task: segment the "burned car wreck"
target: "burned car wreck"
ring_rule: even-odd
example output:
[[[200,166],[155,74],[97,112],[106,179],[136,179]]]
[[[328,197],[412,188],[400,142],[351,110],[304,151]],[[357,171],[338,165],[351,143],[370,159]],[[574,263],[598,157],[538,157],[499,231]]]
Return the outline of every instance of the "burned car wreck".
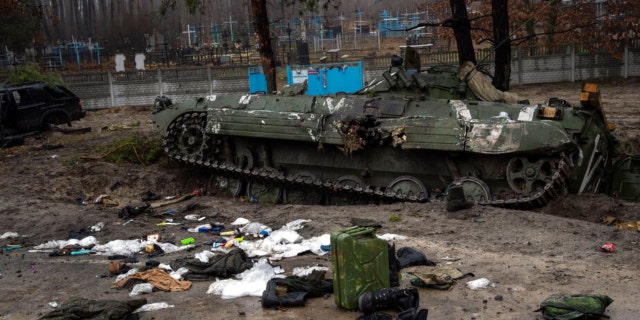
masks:
[[[52,125],[66,124],[70,127],[72,122],[85,117],[86,112],[79,97],[62,85],[50,85],[39,81],[12,85],[0,85],[0,146],[21,144],[25,134],[46,130]]]
[[[467,197],[479,204],[524,209],[541,207],[558,197],[568,193],[603,192],[628,200],[636,200],[639,193],[636,158],[626,154],[620,144],[611,134],[614,126],[608,123],[601,104],[597,84],[584,84],[578,106],[561,99],[551,97],[545,104],[531,104],[498,91],[488,95],[478,92],[478,76],[468,76],[475,70],[448,66],[436,66],[410,73],[401,60],[395,59],[389,69],[356,94],[317,97],[291,93],[303,91],[293,88],[276,95],[232,95],[210,96],[175,104],[165,98],[157,101],[153,111],[153,118],[163,137],[165,151],[171,159],[216,170],[219,186],[229,189],[234,196],[244,196],[256,201],[339,204],[352,204],[370,201],[425,201],[443,194],[452,183],[462,184]],[[500,101],[481,101],[485,96],[500,97]]]

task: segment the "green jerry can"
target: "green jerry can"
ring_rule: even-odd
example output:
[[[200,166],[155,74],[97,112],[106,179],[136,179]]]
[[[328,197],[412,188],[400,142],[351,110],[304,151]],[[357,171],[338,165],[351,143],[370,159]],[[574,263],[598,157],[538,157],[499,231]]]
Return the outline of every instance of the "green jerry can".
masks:
[[[376,237],[374,228],[368,227],[355,227],[332,233],[330,239],[334,293],[335,302],[338,306],[355,311],[358,307],[358,299],[364,292],[371,292],[390,287],[388,248],[387,242]]]

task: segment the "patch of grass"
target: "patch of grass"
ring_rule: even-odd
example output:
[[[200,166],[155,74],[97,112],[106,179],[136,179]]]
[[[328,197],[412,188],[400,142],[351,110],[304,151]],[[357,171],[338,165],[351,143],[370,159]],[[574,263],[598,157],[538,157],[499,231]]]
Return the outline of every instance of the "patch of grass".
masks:
[[[394,213],[390,215],[388,221],[391,222],[401,222],[403,220],[401,216],[395,213]]]
[[[121,163],[125,162],[134,163],[140,163],[144,165],[148,165],[156,162],[160,157],[162,153],[162,143],[160,138],[148,139],[136,133],[120,139],[114,139],[111,144],[104,146],[98,147],[98,153],[103,155],[102,158],[105,161],[115,163]]]
[[[72,167],[76,165],[81,161],[79,156],[74,156],[69,159],[65,160],[63,163],[64,166]]]

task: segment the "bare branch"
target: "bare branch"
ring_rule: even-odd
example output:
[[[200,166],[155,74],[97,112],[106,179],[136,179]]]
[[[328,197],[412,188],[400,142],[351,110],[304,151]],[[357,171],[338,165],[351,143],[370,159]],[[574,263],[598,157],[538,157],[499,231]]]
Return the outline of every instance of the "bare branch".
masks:
[[[593,22],[587,24],[576,26],[566,29],[557,31],[549,32],[536,33],[525,37],[516,38],[511,40],[515,45],[519,44],[526,41],[526,40],[530,40],[539,36],[562,34],[569,32],[574,31],[577,29],[586,27],[593,26],[597,23]]]

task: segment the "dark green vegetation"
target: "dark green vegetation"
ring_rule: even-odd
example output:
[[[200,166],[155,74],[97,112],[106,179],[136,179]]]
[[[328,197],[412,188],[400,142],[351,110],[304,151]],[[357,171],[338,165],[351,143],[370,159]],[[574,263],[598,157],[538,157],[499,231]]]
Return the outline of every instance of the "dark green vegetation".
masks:
[[[145,165],[148,165],[156,162],[162,154],[162,145],[161,140],[157,138],[149,139],[134,133],[123,138],[113,140],[111,144],[97,147],[97,153],[102,155],[101,158],[105,161],[115,163],[121,163],[125,162],[132,163],[137,163]]]
[[[63,84],[60,78],[57,74],[51,73],[41,72],[40,67],[34,63],[29,62],[27,63],[16,67],[10,70],[8,74],[6,79],[4,79],[4,84],[11,85],[16,85],[24,83],[29,82],[41,81],[52,87],[59,84]]]

